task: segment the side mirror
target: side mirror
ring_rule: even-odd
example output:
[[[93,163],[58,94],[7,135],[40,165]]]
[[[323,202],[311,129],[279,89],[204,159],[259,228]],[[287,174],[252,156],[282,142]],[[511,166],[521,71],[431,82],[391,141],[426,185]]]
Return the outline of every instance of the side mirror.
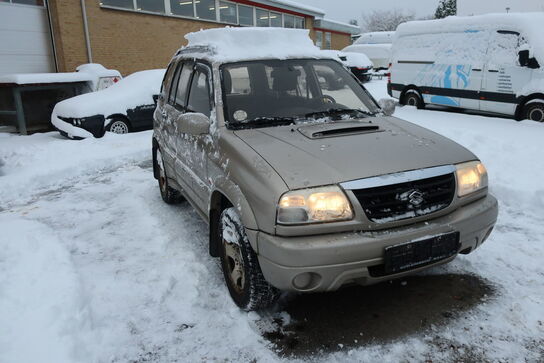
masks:
[[[378,103],[383,112],[386,116],[391,116],[395,113],[396,107],[396,103],[397,102],[392,99],[388,98],[381,98]]]
[[[518,54],[518,58],[520,66],[525,67],[527,67],[529,64],[530,58],[530,54],[529,50],[520,50]]]
[[[178,132],[193,135],[200,135],[209,133],[210,123],[210,119],[205,115],[201,113],[184,113],[179,116],[176,121],[177,125]]]

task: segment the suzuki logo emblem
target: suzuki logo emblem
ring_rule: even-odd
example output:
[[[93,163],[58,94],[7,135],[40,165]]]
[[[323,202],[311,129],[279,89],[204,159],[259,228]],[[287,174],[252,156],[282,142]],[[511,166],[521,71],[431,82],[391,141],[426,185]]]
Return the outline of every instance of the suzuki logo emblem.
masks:
[[[397,196],[397,200],[408,202],[412,205],[416,207],[421,205],[424,201],[424,194],[420,191],[416,189],[414,189],[403,193]]]

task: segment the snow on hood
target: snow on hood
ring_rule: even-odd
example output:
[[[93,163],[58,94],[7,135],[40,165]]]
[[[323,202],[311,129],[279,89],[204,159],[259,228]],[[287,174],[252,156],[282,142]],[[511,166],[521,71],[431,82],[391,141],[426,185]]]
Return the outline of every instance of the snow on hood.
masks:
[[[157,69],[138,72],[132,74],[106,89],[91,93],[81,95],[59,102],[55,107],[53,111],[53,115],[78,118],[102,114],[107,117],[112,114],[119,113],[125,114],[127,109],[142,105],[154,104],[153,95],[159,94],[162,81],[165,71],[164,69]]]
[[[183,47],[181,50],[192,47],[208,47],[215,53],[212,57],[214,61],[223,62],[233,62],[246,60],[261,59],[313,58],[325,58],[319,48],[315,46],[309,35],[309,30],[276,28],[242,27],[244,28],[222,28],[203,30],[185,35],[189,43],[187,47]]]
[[[421,21],[414,21],[400,24],[395,34],[394,42],[401,37],[405,36],[422,34],[452,32],[469,31],[482,31],[489,30],[494,31],[500,29],[520,32],[519,33],[527,39],[533,51],[535,56],[540,63],[544,62],[544,41],[541,26],[544,22],[544,12],[535,12],[533,13],[486,14],[486,15],[463,17],[452,16],[444,19]]]

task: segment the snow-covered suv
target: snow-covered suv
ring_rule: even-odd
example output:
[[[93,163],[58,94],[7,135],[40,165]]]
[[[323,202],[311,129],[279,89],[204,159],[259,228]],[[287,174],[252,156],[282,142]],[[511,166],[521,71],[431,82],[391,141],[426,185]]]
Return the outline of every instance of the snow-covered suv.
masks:
[[[338,60],[330,59],[313,45],[307,31],[286,29],[234,28],[208,30],[187,35],[190,44],[176,53],[167,70],[154,118],[153,167],[164,201],[172,204],[186,198],[209,225],[209,251],[212,256],[220,257],[227,286],[235,303],[245,310],[262,308],[272,303],[281,290],[307,292],[335,290],[347,283],[370,284],[395,278],[452,260],[460,253],[467,254],[479,247],[490,234],[497,217],[497,200],[488,193],[486,169],[472,153],[450,140],[413,124],[388,116],[392,110],[383,110],[349,71]],[[327,87],[319,73],[334,73],[335,87]]]

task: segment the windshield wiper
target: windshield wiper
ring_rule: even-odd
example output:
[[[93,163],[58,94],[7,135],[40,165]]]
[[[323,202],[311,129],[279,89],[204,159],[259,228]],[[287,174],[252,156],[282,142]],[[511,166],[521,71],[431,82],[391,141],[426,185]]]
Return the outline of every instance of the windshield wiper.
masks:
[[[373,114],[357,109],[334,108],[331,108],[327,110],[319,111],[308,113],[303,116],[306,118],[313,118],[321,116],[321,117],[334,116],[340,116],[345,114],[349,114],[356,117],[361,117],[358,115],[362,115],[362,117],[371,116]]]
[[[265,127],[282,126],[286,126],[295,124],[295,117],[260,117],[246,121],[240,122],[230,122],[228,127],[235,129],[247,129]]]

